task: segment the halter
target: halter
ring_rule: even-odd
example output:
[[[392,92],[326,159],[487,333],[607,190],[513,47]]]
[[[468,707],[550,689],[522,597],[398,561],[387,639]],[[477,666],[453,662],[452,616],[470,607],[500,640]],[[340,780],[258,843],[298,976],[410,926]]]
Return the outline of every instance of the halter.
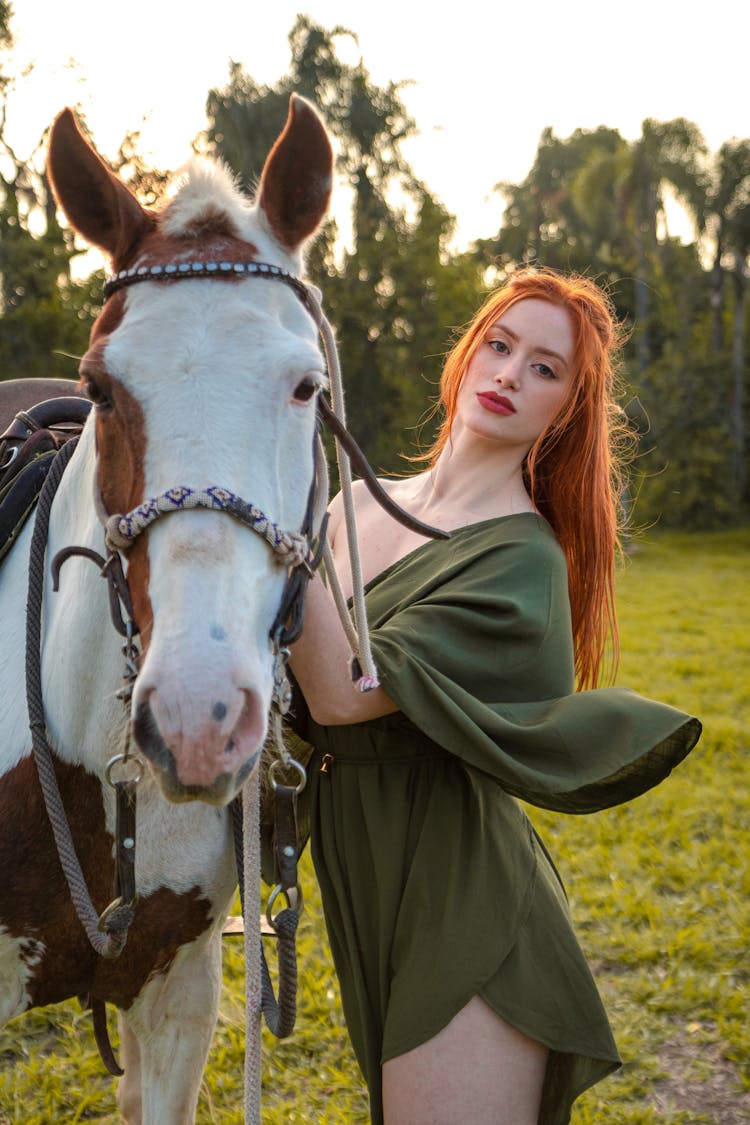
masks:
[[[273,653],[272,730],[281,767],[296,767],[301,780],[296,788],[274,784],[274,788],[296,796],[306,783],[305,769],[292,759],[283,742],[281,725],[292,698],[286,671],[290,645],[301,632],[305,589],[321,558],[321,548],[313,555],[312,546],[317,521],[321,543],[325,539],[326,515],[316,520],[319,508],[327,502],[327,475],[319,464],[319,439],[316,432],[313,451],[313,472],[302,526],[298,532],[285,531],[258,508],[224,487],[214,485],[202,488],[178,486],[147,500],[125,515],[107,513],[97,483],[94,488],[95,509],[105,531],[106,559],[90,548],[74,546],[59,551],[52,561],[53,590],[58,588],[60,567],[75,554],[94,561],[108,582],[111,620],[124,639],[125,674],[118,696],[128,706],[139,671],[140,653],[134,641],[138,631],[120,554],[158,519],[177,511],[201,508],[224,512],[261,536],[288,573],[280,605],[269,633]],[[109,762],[106,777],[116,794],[116,898],[100,915],[93,905],[75,851],[59,791],[46,736],[41,683],[41,594],[49,512],[54,494],[78,440],[70,440],[55,460],[40,501],[34,532],[29,584],[29,606],[34,598],[34,612],[27,613],[27,691],[35,759],[62,866],[78,916],[95,951],[102,957],[118,957],[135,914],[135,795],[141,769],[140,759],[130,756],[130,744]],[[296,850],[273,894],[284,893],[290,905],[272,920],[284,958],[277,1005],[264,957],[264,991],[262,1008],[270,1028],[279,1036],[292,1032],[296,978],[294,935],[302,900],[296,882]],[[257,263],[195,263],[121,271],[105,285],[105,297],[140,280],[172,280],[192,277],[263,276],[287,283],[304,303],[319,329],[322,313],[302,283],[278,267]],[[103,1061],[112,1074],[121,1074],[109,1043],[101,1000],[92,1002],[96,1038]],[[236,799],[232,813],[236,824],[239,807]],[[126,774],[135,766],[136,776]]]

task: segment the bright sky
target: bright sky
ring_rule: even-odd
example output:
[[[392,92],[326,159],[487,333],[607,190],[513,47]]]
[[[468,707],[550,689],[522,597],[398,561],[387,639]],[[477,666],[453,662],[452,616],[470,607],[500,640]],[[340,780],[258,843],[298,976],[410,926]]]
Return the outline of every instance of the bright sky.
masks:
[[[328,30],[340,24],[357,33],[364,62],[377,84],[412,79],[402,95],[422,134],[403,149],[417,174],[458,218],[458,243],[494,234],[500,225],[502,201],[491,189],[500,180],[519,181],[528,173],[542,128],[552,126],[558,136],[566,137],[577,127],[615,126],[626,138],[638,137],[645,116],[665,120],[682,115],[698,124],[713,150],[729,137],[750,135],[744,53],[750,31],[750,4],[745,0],[631,0],[625,5],[595,0],[515,0],[461,0],[446,4],[380,0],[362,6],[339,0],[270,0],[261,6],[245,0],[133,0],[117,5],[97,0],[15,0],[13,73],[36,64],[11,97],[7,133],[19,156],[26,158],[44,129],[63,105],[81,103],[101,153],[114,156],[125,131],[143,126],[141,151],[161,168],[179,167],[188,157],[191,139],[204,127],[207,90],[226,83],[230,58],[241,63],[258,82],[273,83],[289,68],[288,34],[300,10]]]

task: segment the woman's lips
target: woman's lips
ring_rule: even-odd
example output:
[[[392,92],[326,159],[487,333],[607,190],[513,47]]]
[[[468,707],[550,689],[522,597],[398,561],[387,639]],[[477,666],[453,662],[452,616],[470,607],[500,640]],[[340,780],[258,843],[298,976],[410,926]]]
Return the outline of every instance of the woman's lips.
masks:
[[[490,412],[506,415],[510,415],[515,413],[516,409],[512,402],[504,396],[500,396],[493,392],[477,393],[477,398],[482,406]]]

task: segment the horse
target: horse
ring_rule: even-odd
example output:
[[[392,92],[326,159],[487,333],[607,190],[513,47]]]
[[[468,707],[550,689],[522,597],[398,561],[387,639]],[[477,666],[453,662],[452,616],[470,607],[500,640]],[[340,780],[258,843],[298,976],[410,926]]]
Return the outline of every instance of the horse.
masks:
[[[267,157],[254,199],[243,196],[228,170],[217,161],[192,162],[164,206],[146,210],[83,135],[71,110],[63,110],[51,127],[47,169],[57,203],[76,232],[110,258],[111,274],[80,370],[81,386],[94,405],[63,468],[49,507],[39,641],[44,720],[30,723],[24,693],[24,641],[29,569],[37,524],[29,520],[0,568],[2,738],[0,748],[0,1017],[4,1022],[33,1007],[82,996],[117,1006],[124,1077],[118,1082],[118,1110],[129,1125],[181,1125],[194,1120],[201,1079],[217,1016],[221,974],[221,932],[238,882],[228,805],[258,768],[279,669],[279,634],[283,633],[289,578],[309,562],[309,510],[315,474],[316,399],[327,378],[311,291],[300,280],[307,248],[327,213],[332,185],[332,150],[326,130],[312,105],[292,95],[286,124]],[[73,905],[45,807],[31,747],[42,726],[82,875],[97,913],[110,903],[117,859],[118,786],[137,786],[136,887],[120,955],[95,951]],[[102,578],[120,558],[126,586],[114,584],[120,622],[127,625],[125,642],[112,624],[111,590]]]

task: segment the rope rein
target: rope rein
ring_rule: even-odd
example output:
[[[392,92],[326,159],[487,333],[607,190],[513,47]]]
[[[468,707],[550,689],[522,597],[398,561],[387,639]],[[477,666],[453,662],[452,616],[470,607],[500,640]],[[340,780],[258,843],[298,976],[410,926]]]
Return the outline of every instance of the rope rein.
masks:
[[[45,803],[65,878],[75,907],[92,947],[103,958],[112,959],[117,957],[123,949],[134,914],[132,905],[120,904],[110,911],[105,921],[93,905],[77,855],[63,804],[47,737],[41,681],[41,624],[45,561],[50,513],[55,493],[67,465],[77,445],[77,438],[73,438],[62,447],[52,464],[39,497],[30,550],[26,642],[26,687],[34,756]]]
[[[364,596],[364,588],[358,544],[355,509],[353,499],[351,461],[338,436],[334,438],[344,507],[346,531],[353,585],[353,623],[341,590],[328,541],[324,542],[323,555],[326,576],[352,655],[352,677],[358,690],[364,693],[380,685],[372,654]],[[332,327],[320,309],[320,333],[324,344],[334,413],[345,429],[346,423],[344,392],[339,359]]]

